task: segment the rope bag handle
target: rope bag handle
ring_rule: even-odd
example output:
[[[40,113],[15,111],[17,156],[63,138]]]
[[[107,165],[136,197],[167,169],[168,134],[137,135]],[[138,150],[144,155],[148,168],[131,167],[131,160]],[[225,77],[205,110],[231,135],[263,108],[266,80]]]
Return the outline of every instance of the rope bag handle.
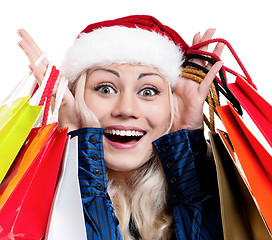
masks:
[[[186,54],[186,59],[182,65],[183,67],[190,66],[198,69],[202,71],[207,74],[209,70],[201,65],[188,61],[193,58],[194,58],[209,62],[212,66],[215,62],[222,60],[215,54],[210,52],[200,50],[198,49],[202,47],[208,45],[212,43],[217,43],[221,42],[225,44],[228,48],[234,57],[236,61],[242,70],[245,76],[246,77],[242,76],[235,71],[225,66],[220,69],[219,74],[220,79],[216,76],[213,82],[215,86],[217,94],[219,100],[219,92],[223,94],[232,104],[236,109],[241,116],[243,113],[240,104],[233,94],[229,89],[227,84],[227,80],[226,71],[235,76],[240,76],[244,78],[252,87],[256,89],[256,87],[246,69],[239,58],[237,54],[232,47],[229,42],[224,39],[216,38],[199,43],[192,46],[187,49]]]
[[[218,98],[220,101],[220,97],[219,93],[222,93],[232,104],[236,109],[241,116],[242,114],[242,109],[239,102],[237,100],[231,91],[229,90],[226,79],[225,80],[225,75],[222,68],[219,71],[219,75],[221,79],[219,79],[216,75],[214,81],[213,79],[213,84],[214,84]],[[186,69],[187,66],[189,66],[200,70],[206,74],[210,71],[209,70],[201,65],[188,61],[191,59],[198,59],[206,61],[213,65],[216,61],[211,58],[202,55],[196,54],[189,54],[191,55],[187,55],[187,59],[183,64],[183,69]]]
[[[59,111],[64,95],[66,90],[68,86],[68,80],[61,76],[60,81],[59,81],[57,90],[55,100],[55,105],[54,110],[52,114],[51,118],[49,122],[52,123],[56,122],[58,121]]]
[[[58,69],[50,63],[49,64],[46,73],[42,82],[40,86],[37,84],[36,85],[29,103],[32,105],[35,105],[44,106],[43,114],[41,122],[42,122],[41,126],[44,126],[48,124],[48,119],[50,108],[51,103],[51,99],[53,92],[53,90],[57,81],[58,77],[60,73]]]
[[[203,118],[205,123],[209,128],[212,132],[215,132],[215,123],[214,119],[215,107],[219,106],[220,105],[219,103],[218,94],[214,83],[212,83],[206,100],[209,106],[209,112],[210,120],[208,119],[204,113],[203,114]],[[180,76],[191,79],[199,83],[201,83],[204,79],[206,77],[206,73],[202,72],[204,71],[188,68],[183,68],[182,75]]]
[[[194,45],[188,48],[188,49],[186,52],[187,55],[191,54],[195,54],[206,55],[211,57],[216,61],[221,61],[221,60],[216,54],[205,51],[199,50],[200,47],[206,46],[212,43],[224,43],[228,48],[232,54],[243,72],[245,76],[246,77],[242,77],[254,88],[257,89],[250,76],[240,59],[235,51],[231,45],[227,40],[220,38],[214,38],[216,39],[211,39]],[[222,67],[224,74],[224,76],[226,71],[236,76],[242,76],[235,71],[225,66]]]
[[[50,108],[51,103],[51,99],[53,92],[53,90],[59,75],[59,70],[54,66],[52,66],[52,69],[50,73],[49,78],[46,84],[45,89],[41,98],[40,103],[39,101],[39,106],[45,106],[43,119],[42,126],[44,126],[47,124]]]

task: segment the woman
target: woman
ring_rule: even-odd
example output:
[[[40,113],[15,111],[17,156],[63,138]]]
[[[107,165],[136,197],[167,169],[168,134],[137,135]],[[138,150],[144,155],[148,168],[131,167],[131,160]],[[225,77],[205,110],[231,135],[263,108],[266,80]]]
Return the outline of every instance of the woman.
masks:
[[[216,63],[210,70],[203,82],[199,84],[189,79],[181,78],[181,66],[188,46],[176,32],[150,16],[130,16],[124,18],[92,24],[83,30],[67,53],[61,69],[62,73],[70,83],[70,89],[67,89],[61,106],[59,123],[61,127],[69,127],[71,137],[78,136],[79,142],[79,178],[88,239],[223,239],[219,204],[213,161],[207,155],[207,146],[203,133],[203,105],[213,79],[222,66],[221,62]],[[38,68],[32,64],[42,53],[27,32],[21,29],[19,33],[22,38],[19,44],[30,60],[30,67],[39,82],[43,79],[48,62],[46,58]],[[210,39],[214,33],[214,29],[208,29],[201,39],[199,32],[193,39],[193,44]],[[218,44],[213,53],[221,55],[223,46]]]

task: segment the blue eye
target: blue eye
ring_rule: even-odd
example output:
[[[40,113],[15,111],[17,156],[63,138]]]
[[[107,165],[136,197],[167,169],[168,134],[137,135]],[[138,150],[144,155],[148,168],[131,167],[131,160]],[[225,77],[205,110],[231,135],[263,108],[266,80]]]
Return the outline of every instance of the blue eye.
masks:
[[[105,95],[116,93],[116,91],[112,86],[103,84],[104,85],[99,85],[95,87],[94,88],[95,91],[99,91],[101,93]]]
[[[140,91],[139,94],[143,96],[144,97],[151,97],[156,95],[160,93],[160,91],[158,89],[149,87],[150,88],[146,88]]]

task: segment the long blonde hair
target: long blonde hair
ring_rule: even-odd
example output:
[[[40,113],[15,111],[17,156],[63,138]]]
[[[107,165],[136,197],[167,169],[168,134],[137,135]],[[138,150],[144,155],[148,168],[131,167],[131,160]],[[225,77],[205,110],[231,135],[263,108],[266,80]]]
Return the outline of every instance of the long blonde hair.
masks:
[[[172,213],[171,207],[170,209],[168,188],[164,174],[159,158],[155,152],[150,156],[150,160],[138,169],[136,169],[128,180],[118,180],[113,177],[110,169],[107,169],[107,177],[108,193],[112,200],[115,211],[120,223],[120,229],[124,240],[130,240],[134,239],[131,233],[131,221],[137,229],[142,239],[152,240],[153,239],[170,239],[172,232],[172,224],[173,220]],[[77,105],[77,110],[80,117],[81,117],[82,127],[100,127],[99,121],[86,105],[84,99],[85,84],[88,73],[84,72],[75,83],[73,90]],[[171,120],[167,132],[170,130],[173,119],[173,112],[172,95],[170,92],[171,114]],[[169,93],[171,90],[169,86]]]

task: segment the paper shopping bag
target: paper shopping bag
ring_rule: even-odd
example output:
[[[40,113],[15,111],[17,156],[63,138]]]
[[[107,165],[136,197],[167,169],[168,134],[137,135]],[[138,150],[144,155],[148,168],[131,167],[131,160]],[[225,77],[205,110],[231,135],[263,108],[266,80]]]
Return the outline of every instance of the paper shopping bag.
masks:
[[[272,107],[266,100],[262,98],[254,88],[250,85],[248,83],[243,77],[237,76],[235,83],[228,84],[228,86],[239,102],[260,130],[272,148]]]
[[[247,188],[238,171],[232,158],[236,154],[229,149],[227,150],[229,144],[225,139],[224,143],[220,138],[219,134],[210,132],[209,135],[211,142],[212,149],[216,165],[220,201],[224,238],[226,240],[237,240],[248,239],[255,240],[272,239],[265,222],[255,204],[253,198]]]
[[[33,129],[29,135],[21,151],[18,155],[16,161],[0,186],[0,210],[4,205],[7,200],[15,189],[22,178],[39,153],[42,149],[48,142],[54,131],[57,125],[53,124],[46,127],[38,128]]]
[[[268,176],[271,181],[272,179],[272,149],[269,144],[265,144],[267,143],[265,139],[258,136],[257,132],[253,131],[253,126],[243,118],[241,117],[230,103],[228,103],[228,107],[231,113],[239,127],[245,136],[248,142],[248,147],[252,149],[254,152],[260,163],[263,167],[266,174]],[[249,125],[251,129],[248,128]],[[221,111],[222,112],[220,109],[219,112]]]
[[[86,231],[84,218],[81,197],[79,184],[78,177],[78,165],[77,136],[72,139],[68,138],[66,148],[66,152],[63,157],[62,164],[57,185],[53,202],[51,207],[51,211],[47,227],[47,231],[46,233],[45,240],[58,240],[62,239],[69,240],[76,240],[74,239],[87,240]]]
[[[266,165],[265,159],[260,159],[254,149],[251,145],[249,139],[239,124],[234,116],[232,111],[230,105],[222,106],[216,108],[222,121],[226,129],[235,152],[237,156],[236,164],[241,166],[242,177],[254,199],[256,204],[260,211],[271,233],[272,225],[272,182],[269,176],[271,172],[271,168],[266,167],[270,165]],[[257,145],[260,147],[262,145]]]
[[[0,239],[21,239],[36,240],[41,239],[44,235],[55,188],[58,173],[67,133],[66,129],[57,130],[57,123],[33,129],[32,130],[17,157],[0,187],[0,199],[1,203],[0,216]]]
[[[30,106],[28,102],[30,98],[29,96],[15,100],[9,107],[6,103],[0,109],[0,183],[1,183],[12,163],[32,128],[42,108],[41,106]]]
[[[42,116],[43,125],[46,125],[47,117],[49,113],[50,100],[54,86],[60,72],[55,67],[50,65],[47,70],[45,78],[41,86],[37,91],[37,95],[17,98],[16,97],[24,86],[24,85],[28,85],[29,76],[23,79],[16,87],[5,101],[0,108],[0,183],[1,183],[11,165],[34,124],[39,124],[38,115]],[[44,114],[41,114],[42,106],[45,106]]]
[[[248,141],[250,146],[253,150],[258,158],[266,173],[268,177],[272,180],[272,149],[270,146],[262,136],[259,136],[255,130],[250,122],[248,122],[238,114],[231,104],[228,103],[229,108],[233,116],[237,122],[237,123],[243,132]],[[249,125],[250,129],[248,127]]]

